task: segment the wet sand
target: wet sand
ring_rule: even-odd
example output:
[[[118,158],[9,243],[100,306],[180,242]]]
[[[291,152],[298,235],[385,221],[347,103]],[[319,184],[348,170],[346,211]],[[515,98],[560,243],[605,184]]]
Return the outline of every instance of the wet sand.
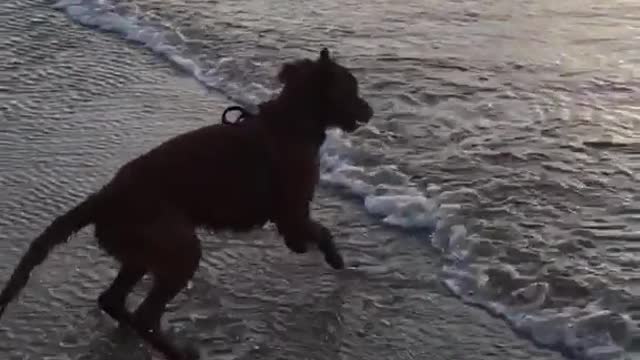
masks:
[[[321,188],[313,212],[334,230],[348,261],[360,264],[359,268],[338,273],[329,269],[318,255],[299,256],[290,254],[270,229],[244,234],[203,234],[205,257],[191,287],[176,298],[164,320],[181,339],[190,339],[206,359],[559,359],[560,355],[538,348],[513,334],[505,323],[450,296],[437,280],[438,258],[424,240],[424,234],[412,235],[385,228],[362,212],[362,207],[333,190]],[[15,6],[30,6],[29,16],[15,16],[25,9],[13,8],[0,12],[0,160],[0,280],[4,283],[28,244],[53,217],[105,182],[119,165],[173,135],[218,120],[224,106],[231,104],[219,95],[211,94],[146,50],[70,23],[63,14],[52,11],[48,6],[26,1]],[[115,264],[96,247],[89,228],[61,247],[38,269],[20,298],[10,306],[0,322],[0,354],[7,359],[145,359],[146,351],[135,336],[117,328],[96,306],[95,299],[115,275]],[[148,286],[146,279],[131,298],[131,305],[138,303]]]

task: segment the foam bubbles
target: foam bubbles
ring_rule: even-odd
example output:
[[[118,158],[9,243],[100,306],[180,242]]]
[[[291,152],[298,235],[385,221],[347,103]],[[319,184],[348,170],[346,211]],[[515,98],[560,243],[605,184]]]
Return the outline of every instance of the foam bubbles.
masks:
[[[483,291],[487,291],[486,284],[479,281],[480,277],[474,277],[468,272],[449,268],[446,272],[445,285],[465,302],[479,306],[498,316],[502,317],[519,333],[531,339],[537,344],[557,350],[579,359],[592,360],[622,359],[624,348],[630,340],[633,332],[631,319],[624,315],[601,309],[597,304],[593,303],[584,308],[571,307],[555,309],[542,307],[549,295],[549,284],[545,282],[534,282],[517,289],[495,300],[489,300],[489,297],[480,295]]]
[[[437,213],[437,205],[434,201],[423,196],[405,195],[384,195],[378,196],[374,195],[366,196],[364,203],[365,207],[370,213],[383,216],[383,222],[390,225],[398,226],[404,228],[417,228],[432,227],[435,225]]]
[[[207,87],[220,91],[226,96],[244,106],[250,110],[255,111],[255,104],[268,96],[269,91],[267,87],[256,83],[247,84],[244,87],[234,81],[233,74],[229,69],[237,67],[235,60],[230,58],[221,57],[217,59],[208,59],[214,62],[205,66],[196,59],[188,56],[184,50],[184,44],[188,41],[183,34],[174,29],[154,26],[147,22],[137,11],[133,14],[127,13],[126,9],[119,8],[108,0],[59,0],[52,7],[66,12],[71,19],[83,25],[115,33],[121,35],[124,39],[138,43],[164,57],[175,66],[190,74],[194,78]],[[168,39],[174,39],[173,43]]]

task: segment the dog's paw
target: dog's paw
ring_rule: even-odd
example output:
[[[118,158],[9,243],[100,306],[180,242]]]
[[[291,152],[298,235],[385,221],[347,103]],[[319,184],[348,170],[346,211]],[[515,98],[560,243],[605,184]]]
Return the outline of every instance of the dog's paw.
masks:
[[[343,258],[339,252],[337,251],[331,251],[333,252],[329,252],[325,253],[325,260],[333,269],[340,270],[345,268],[345,266]]]
[[[332,268],[337,269],[345,269],[344,261],[333,240],[333,236],[328,228],[316,222],[316,241],[320,250],[324,255],[325,260]]]

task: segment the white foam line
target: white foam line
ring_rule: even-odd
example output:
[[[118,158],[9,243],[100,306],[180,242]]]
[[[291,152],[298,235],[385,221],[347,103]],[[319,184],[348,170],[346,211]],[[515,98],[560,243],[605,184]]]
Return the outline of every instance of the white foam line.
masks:
[[[217,68],[223,65],[229,59],[221,58],[213,69],[206,71],[194,60],[183,55],[177,47],[167,43],[167,31],[155,28],[146,24],[141,17],[134,15],[121,15],[115,11],[116,7],[109,0],[60,0],[53,5],[54,9],[63,10],[73,20],[85,26],[97,28],[101,30],[121,35],[124,39],[138,43],[151,50],[155,53],[164,57],[170,62],[191,75],[202,84],[209,88],[220,91],[231,99],[241,104],[251,110],[255,110],[255,103],[256,97],[246,93],[238,88],[233,90],[233,82],[225,82],[224,76],[217,72]],[[171,33],[181,38],[183,34]]]
[[[340,131],[330,131],[321,151],[321,181],[326,184],[340,187],[363,199],[363,206],[372,214],[380,217],[382,222],[393,226],[416,229],[432,229],[431,244],[442,252],[453,265],[442,269],[445,285],[465,302],[481,306],[496,315],[502,316],[513,328],[529,337],[539,344],[551,347],[585,360],[597,360],[612,359],[621,354],[622,348],[614,343],[610,335],[607,319],[615,318],[627,326],[629,319],[616,314],[599,310],[595,305],[590,309],[550,313],[546,310],[539,310],[548,292],[548,284],[536,283],[512,293],[513,298],[525,303],[516,307],[490,301],[479,296],[482,276],[473,269],[473,242],[467,235],[467,228],[456,219],[459,206],[450,197],[451,193],[438,195],[439,189],[433,186],[424,191],[410,182],[409,177],[394,167],[380,166],[367,167],[359,165],[357,153]],[[179,49],[167,42],[166,31],[146,24],[140,16],[119,14],[113,4],[107,0],[60,0],[53,6],[57,9],[64,10],[71,19],[83,25],[119,34],[125,39],[139,43],[165,58],[191,75],[206,86],[220,91],[235,101],[252,109],[261,97],[268,95],[269,90],[260,84],[247,84],[243,87],[224,78],[224,68],[236,65],[230,58],[220,58],[212,68],[205,70],[195,61],[180,53]],[[176,33],[178,38],[185,38],[182,34]]]

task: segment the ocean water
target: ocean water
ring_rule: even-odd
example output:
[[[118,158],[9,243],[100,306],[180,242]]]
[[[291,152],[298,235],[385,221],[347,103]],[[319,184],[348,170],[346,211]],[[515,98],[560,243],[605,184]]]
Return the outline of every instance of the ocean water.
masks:
[[[640,351],[640,186],[640,49],[640,1],[546,1],[512,3],[508,1],[352,1],[320,0],[313,2],[288,1],[62,0],[55,2],[7,2],[0,13],[8,18],[22,6],[37,6],[39,14],[62,13],[70,25],[109,35],[110,46],[128,49],[119,58],[147,50],[156,57],[142,64],[128,60],[134,68],[172,66],[176,73],[198,82],[203,88],[221,96],[217,101],[252,106],[279,90],[273,76],[282,62],[304,56],[313,57],[326,45],[340,61],[353,69],[377,114],[371,124],[350,136],[332,130],[321,151],[322,185],[330,195],[327,207],[348,208],[347,221],[332,220],[335,227],[350,227],[355,237],[382,230],[395,245],[350,243],[351,262],[371,274],[389,274],[389,267],[415,274],[435,270],[429,281],[441,283],[458,303],[471,304],[496,317],[534,346],[577,359],[633,359]],[[2,149],[9,151],[21,128],[18,119],[3,124]],[[107,153],[93,156],[94,164],[119,164]],[[12,54],[10,37],[0,49],[19,65],[21,59]],[[164,127],[158,136],[171,136],[182,129],[178,125]],[[403,262],[377,264],[383,258],[394,258],[394,251],[402,253]],[[69,154],[61,159],[70,166],[84,154]],[[135,140],[136,133],[123,133],[117,140],[123,143]],[[377,256],[354,255],[363,247],[371,247]],[[376,359],[414,358],[407,355],[377,355]],[[7,169],[4,181],[15,185],[17,178]],[[24,99],[3,106],[7,114]],[[398,307],[397,319],[412,318]],[[27,72],[34,82],[38,82],[38,72]],[[79,80],[74,91],[82,92],[83,83]],[[45,21],[32,17],[33,27]],[[262,294],[269,294],[266,285],[259,285]],[[76,65],[68,59],[69,75]],[[12,88],[3,85],[2,92],[11,94]],[[95,51],[87,39],[86,52]],[[108,175],[95,175],[95,183]],[[219,262],[208,269],[225,267]],[[274,300],[270,306],[284,305]]]

